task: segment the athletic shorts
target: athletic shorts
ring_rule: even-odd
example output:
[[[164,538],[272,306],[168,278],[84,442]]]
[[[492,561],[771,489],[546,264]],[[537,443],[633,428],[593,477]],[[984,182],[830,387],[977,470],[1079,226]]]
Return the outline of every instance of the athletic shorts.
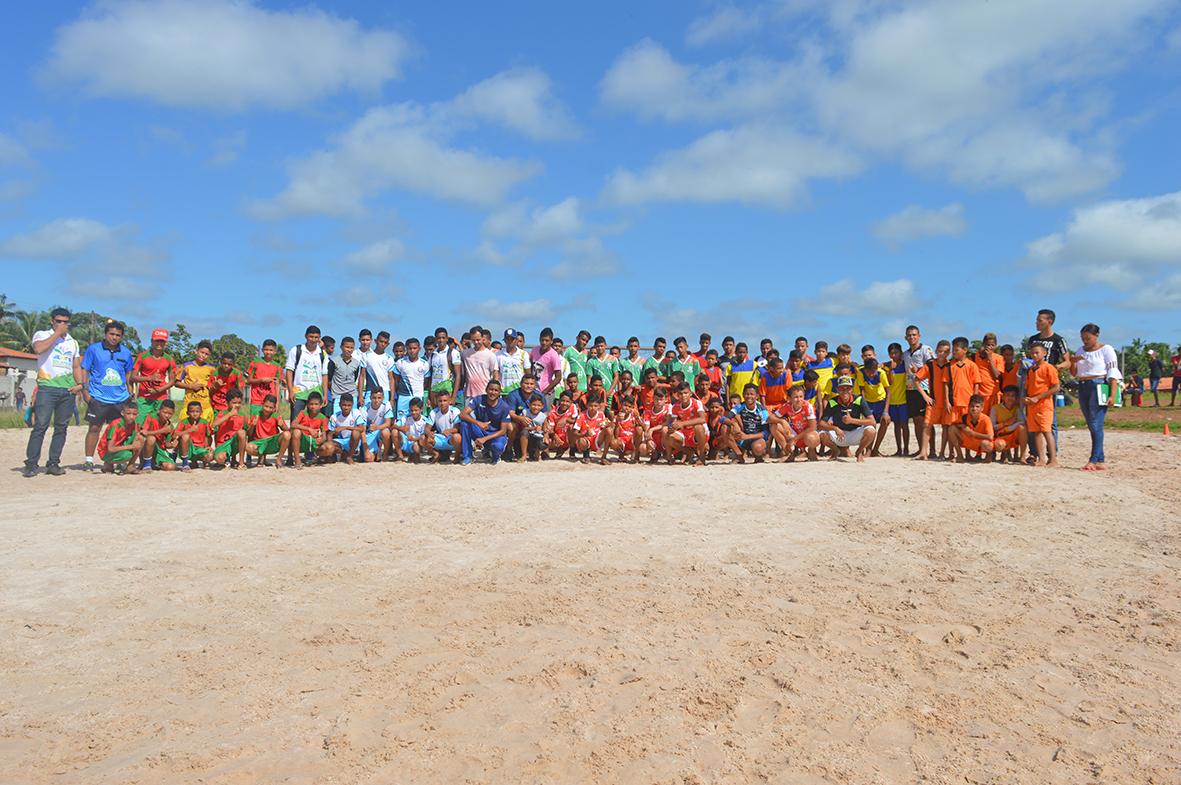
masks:
[[[93,399],[88,403],[87,412],[85,418],[88,423],[95,424],[105,425],[119,419],[121,415],[122,402],[118,403],[104,403]]]
[[[834,444],[839,447],[858,447],[866,429],[871,426],[860,426],[850,431],[839,430],[833,431],[826,431]]]
[[[453,446],[449,439],[449,437],[440,433],[434,433],[434,449],[441,452],[453,450]]]
[[[237,451],[237,431],[229,439],[217,445],[213,452],[217,455],[225,454],[230,455]]]
[[[925,420],[928,425],[949,425],[955,422],[952,412],[947,411],[945,407],[937,403],[927,408]]]
[[[370,452],[379,452],[381,448],[381,430],[377,431],[367,431],[364,440],[364,445]]]
[[[1051,432],[1053,425],[1055,412],[1053,406],[1040,405],[1026,408],[1025,416],[1029,433],[1047,433]]]
[[[918,418],[925,417],[927,408],[926,402],[919,390],[906,390],[906,402],[909,418]]]
[[[280,446],[280,436],[277,434],[272,436],[250,441],[249,444],[254,445],[257,449],[259,456],[264,456],[270,454],[278,454]]]
[[[970,451],[979,452],[983,451],[982,440],[971,436],[964,435],[960,437],[960,444],[963,449]]]
[[[195,460],[204,460],[208,458],[212,451],[207,447],[203,447],[191,445],[189,449],[189,453],[188,457],[190,461]]]
[[[904,424],[908,422],[909,418],[909,406],[906,402],[902,404],[892,404],[888,406],[888,411],[891,421]]]
[[[693,448],[697,447],[696,430],[695,428],[685,428],[678,431],[684,438],[684,447],[689,448]]]
[[[766,442],[770,442],[770,435],[768,431],[764,430],[754,434],[743,434],[743,436],[738,442],[739,449],[750,449],[756,441],[761,438]]]
[[[866,405],[877,422],[881,422],[883,416],[886,412],[887,406],[887,402],[885,398],[883,400],[874,402],[866,401]]]
[[[953,407],[950,416],[951,418],[950,423],[958,423],[962,422],[964,417],[968,415],[968,407],[958,407],[953,405]]]
[[[157,465],[166,463],[175,465],[176,461],[175,455],[157,446],[154,455],[154,461]]]
[[[1011,432],[993,439],[994,450],[1001,451],[1012,449],[1017,449],[1026,440],[1020,439],[1017,432]]]
[[[137,424],[140,425],[150,416],[155,417],[158,413],[160,407],[164,399],[148,400],[150,399],[137,398],[138,409],[137,418]]]
[[[340,448],[343,452],[348,453],[351,440],[351,436],[346,436],[342,437],[334,437],[333,440]]]
[[[796,438],[792,446],[797,449],[806,449],[807,447],[806,436],[801,435]]]
[[[620,436],[618,440],[622,446],[623,452],[633,452],[635,448],[634,438],[629,435]]]

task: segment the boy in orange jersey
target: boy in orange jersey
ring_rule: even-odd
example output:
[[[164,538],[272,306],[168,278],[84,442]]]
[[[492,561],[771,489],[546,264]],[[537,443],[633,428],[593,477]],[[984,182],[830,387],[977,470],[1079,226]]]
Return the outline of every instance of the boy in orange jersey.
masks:
[[[215,418],[212,426],[215,433],[213,453],[210,462],[211,467],[221,468],[230,463],[237,469],[244,469],[246,444],[246,417],[240,414],[243,398],[241,390],[234,388],[224,394],[226,406]]]
[[[282,457],[287,451],[291,436],[285,422],[277,413],[277,396],[270,394],[263,398],[260,412],[249,420],[247,427],[248,443],[245,451],[250,458],[259,458],[259,466],[266,466],[266,455],[275,455],[279,457],[275,462],[276,468],[283,468]],[[246,467],[251,467],[248,459]]]
[[[990,332],[983,336],[981,349],[972,355],[973,362],[977,365],[979,373],[979,394],[984,397],[984,416],[989,416],[993,406],[999,398],[999,393],[1004,367],[1003,357],[997,352],[997,336]]]
[[[919,447],[919,453],[914,460],[927,460],[934,440],[934,430],[936,425],[944,426],[939,453],[941,457],[947,445],[947,426],[953,422],[952,417],[950,362],[949,357],[951,345],[947,340],[942,340],[937,344],[935,359],[927,362],[915,371],[915,378],[921,395],[927,406],[923,432]]]
[[[234,367],[235,357],[232,352],[224,352],[221,357],[219,365],[210,378],[209,385],[211,403],[215,419],[228,409],[227,395],[230,390],[242,388],[244,382],[242,377]]]
[[[203,408],[201,401],[190,401],[186,406],[187,417],[178,424],[175,433],[177,438],[178,454],[181,460],[180,469],[186,473],[193,467],[201,463],[208,463],[212,440],[212,430],[209,422],[202,418]]]
[[[993,458],[994,447],[993,438],[994,434],[991,419],[983,414],[985,402],[983,395],[975,394],[969,400],[969,408],[967,413],[951,426],[950,438],[956,462],[962,463],[970,457],[980,460],[986,452],[990,463]],[[976,452],[975,456],[969,455]]]
[[[1024,401],[1028,433],[1034,437],[1034,448],[1038,466],[1057,467],[1056,448],[1051,436],[1054,414],[1054,397],[1060,390],[1059,376],[1057,368],[1046,361],[1047,352],[1044,346],[1035,343],[1029,348],[1033,364],[1026,372],[1025,384],[1026,396]]]
[[[961,336],[952,340],[952,361],[950,367],[952,417],[951,424],[958,423],[968,412],[971,397],[980,393],[980,372],[978,367],[968,356],[969,342],[967,338]]]
[[[120,411],[121,417],[108,424],[97,445],[97,452],[103,462],[102,473],[114,473],[119,466],[125,474],[137,474],[141,471],[135,464],[135,458],[140,455],[143,447],[143,440],[137,429],[138,404],[132,397],[122,403]]]
[[[291,426],[289,448],[294,467],[298,469],[302,468],[304,456],[309,460],[326,457],[332,454],[331,440],[327,427],[327,417],[322,413],[323,395],[316,390],[308,394],[304,409],[297,415]]]
[[[1020,377],[1021,363],[1017,360],[1014,348],[1011,345],[1007,344],[1000,348],[1000,352],[1002,360],[1001,376],[998,383],[999,387],[1003,394],[1004,388],[1011,386],[1020,387]]]
[[[588,391],[586,401],[586,409],[579,416],[573,425],[571,437],[574,442],[574,448],[582,452],[581,463],[590,463],[590,451],[602,449],[606,440],[602,438],[609,423],[604,411],[606,397],[602,389]],[[606,464],[605,457],[601,457],[599,463]]]
[[[1016,383],[1004,387],[1000,401],[993,408],[991,414],[994,436],[994,447],[1003,463],[1007,459],[1024,462],[1028,443],[1024,418],[1019,397],[1019,388]]]
[[[250,390],[250,415],[254,416],[261,412],[263,401],[267,395],[278,395],[278,381],[283,367],[273,361],[277,350],[277,343],[272,339],[266,339],[262,346],[262,358],[251,361],[246,370],[246,384]]]
[[[175,425],[172,421],[175,411],[175,405],[169,398],[161,401],[155,414],[145,418],[139,432],[144,439],[142,458],[143,470],[157,469],[171,471],[177,468],[175,457],[176,444]]]
[[[798,454],[805,449],[809,462],[818,460],[817,451],[821,442],[817,427],[817,417],[812,404],[806,400],[804,386],[796,384],[790,389],[788,402],[769,412],[768,421],[771,435],[780,449],[780,460],[784,462],[793,462]]]
[[[785,369],[783,359],[776,357],[769,361],[767,367],[760,375],[758,386],[758,397],[767,409],[775,408],[785,403],[788,398],[788,391],[792,385],[791,374]],[[745,389],[743,395],[745,401]]]
[[[705,409],[701,402],[693,397],[690,385],[683,381],[677,389],[677,400],[670,409],[666,449],[668,463],[672,464],[677,456],[683,452],[696,454],[696,466],[705,467],[705,455],[709,445],[708,432],[706,426],[707,419]]]

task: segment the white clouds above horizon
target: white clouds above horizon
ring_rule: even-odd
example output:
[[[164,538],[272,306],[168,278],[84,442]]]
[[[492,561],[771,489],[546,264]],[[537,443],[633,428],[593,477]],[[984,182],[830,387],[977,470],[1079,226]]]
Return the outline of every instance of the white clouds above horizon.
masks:
[[[952,203],[940,208],[926,208],[916,205],[910,205],[878,222],[873,227],[874,236],[888,245],[898,246],[919,238],[939,236],[958,236],[966,230],[967,223],[963,216],[963,206],[958,203]]]
[[[236,111],[252,107],[293,108],[342,90],[374,93],[386,82],[397,77],[412,48],[399,34],[389,30],[365,31],[355,20],[343,19],[312,8],[289,11],[270,11],[249,0],[108,0],[91,7],[80,18],[58,29],[45,74],[54,83],[77,84],[91,96],[142,98],[170,106]]]
[[[1092,284],[1128,289],[1143,285],[1164,272],[1181,270],[1181,191],[1151,197],[1107,201],[1074,210],[1069,224],[1062,230],[1042,237],[1028,244],[1025,263],[1034,270],[1034,284],[1045,291],[1066,291]]]
[[[575,196],[550,205],[534,205],[526,201],[516,202],[490,214],[482,226],[483,241],[475,253],[480,260],[499,265],[515,265],[537,256],[551,257],[551,262],[545,266],[546,275],[557,280],[586,279],[611,275],[618,271],[619,265],[616,255],[604,246],[601,238],[608,228],[586,221],[583,202]]]
[[[889,281],[875,281],[860,289],[851,279],[842,279],[833,283],[821,286],[816,294],[798,302],[799,307],[837,316],[847,316],[864,314],[891,315],[911,313],[921,306],[922,302],[912,281],[908,279],[900,279]]]
[[[499,73],[472,86],[449,102],[435,105],[433,109],[448,119],[470,118],[506,127],[532,139],[543,140],[570,138],[578,133],[567,108],[554,97],[552,83],[547,74],[536,68],[516,68]]]
[[[405,246],[398,238],[388,238],[373,242],[346,255],[343,261],[346,266],[358,271],[368,273],[379,273],[385,271],[390,264],[401,259],[405,253]]]

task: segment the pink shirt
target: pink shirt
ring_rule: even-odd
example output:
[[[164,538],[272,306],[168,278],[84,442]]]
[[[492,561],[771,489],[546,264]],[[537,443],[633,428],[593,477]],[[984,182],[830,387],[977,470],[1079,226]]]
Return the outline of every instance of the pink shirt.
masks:
[[[538,376],[539,389],[543,391],[547,389],[555,377],[561,373],[562,365],[562,358],[552,347],[542,354],[540,345],[530,349],[530,357],[533,364],[533,373]]]
[[[488,383],[499,370],[499,363],[494,352],[488,348],[478,350],[465,350],[461,355],[467,381],[465,393],[468,398],[484,395]]]

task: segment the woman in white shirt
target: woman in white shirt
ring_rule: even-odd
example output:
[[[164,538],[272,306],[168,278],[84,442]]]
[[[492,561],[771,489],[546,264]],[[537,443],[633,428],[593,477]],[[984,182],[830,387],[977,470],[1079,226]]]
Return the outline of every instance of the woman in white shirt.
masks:
[[[1122,378],[1115,349],[1099,341],[1100,328],[1096,325],[1088,323],[1081,330],[1082,347],[1071,357],[1072,375],[1078,380],[1080,406],[1091,436],[1091,450],[1089,462],[1083,467],[1084,471],[1105,470],[1104,442],[1104,422],[1107,409],[1107,401],[1100,405],[1100,385],[1109,384],[1107,400],[1114,400]]]

